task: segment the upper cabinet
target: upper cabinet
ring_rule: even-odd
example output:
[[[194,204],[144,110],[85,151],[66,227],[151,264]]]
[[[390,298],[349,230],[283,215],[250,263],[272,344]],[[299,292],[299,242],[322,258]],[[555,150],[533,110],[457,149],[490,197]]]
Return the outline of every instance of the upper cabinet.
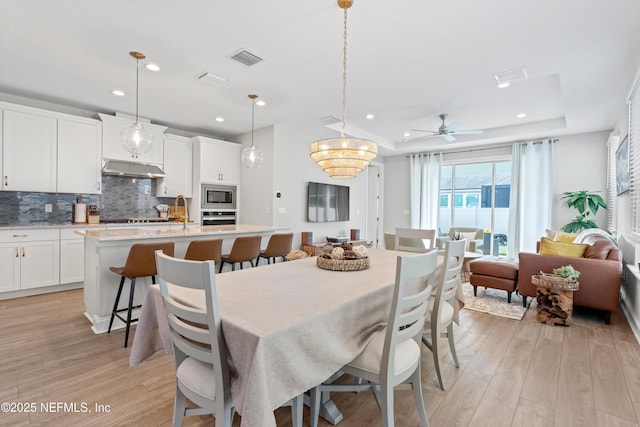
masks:
[[[101,124],[98,120],[6,103],[0,103],[2,110],[2,162],[2,191],[25,191],[93,194],[100,194],[101,176],[100,165],[101,147]]]
[[[2,189],[10,191],[56,192],[56,185],[57,119],[53,114],[46,111],[17,106],[3,105],[3,116],[2,137],[3,147],[2,170]]]
[[[101,122],[97,120],[78,118],[58,118],[57,133],[58,148],[57,155],[58,178],[57,191],[62,193],[97,194],[101,193],[101,161],[102,145]]]
[[[200,183],[210,183],[236,185],[239,183],[240,175],[240,161],[241,147],[239,144],[203,137],[194,137],[194,179],[199,180]]]
[[[124,148],[121,138],[121,133],[123,129],[132,124],[135,120],[131,119],[103,114],[98,114],[102,122],[102,157],[106,159],[110,159],[141,163],[150,163],[159,165],[163,165],[163,143],[165,127],[141,121],[141,124],[150,132],[154,135],[154,143],[152,149],[147,153],[137,158],[133,158],[131,154]]]
[[[175,197],[179,195],[183,195],[188,198],[192,198],[192,143],[190,138],[169,134],[165,134],[164,139],[164,162],[163,169],[166,175],[164,178],[159,178],[157,188],[157,197]]]

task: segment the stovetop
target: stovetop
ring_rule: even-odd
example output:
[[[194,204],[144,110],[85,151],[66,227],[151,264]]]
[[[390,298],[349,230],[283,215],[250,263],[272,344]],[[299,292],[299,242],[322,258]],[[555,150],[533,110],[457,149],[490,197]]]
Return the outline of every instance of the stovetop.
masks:
[[[102,221],[105,223],[152,223],[165,222],[169,222],[169,219],[165,218],[153,217],[148,218],[141,217],[137,218],[127,218],[107,220]]]

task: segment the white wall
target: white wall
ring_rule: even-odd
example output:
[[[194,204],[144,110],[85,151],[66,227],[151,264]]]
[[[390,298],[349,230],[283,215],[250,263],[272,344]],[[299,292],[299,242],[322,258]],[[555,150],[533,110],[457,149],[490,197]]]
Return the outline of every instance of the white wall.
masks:
[[[567,207],[565,200],[561,199],[562,192],[588,190],[592,192],[597,192],[607,201],[607,165],[608,157],[607,142],[610,131],[602,131],[590,133],[571,135],[560,137],[554,148],[554,186],[553,217],[552,229],[559,229],[577,216],[577,209]],[[595,220],[600,228],[606,228],[606,211],[601,209]]]
[[[254,133],[254,144],[265,153],[265,161],[261,168],[253,169],[241,168],[241,203],[240,222],[249,224],[254,223],[286,228],[294,233],[293,248],[299,248],[301,241],[301,231],[312,231],[315,242],[321,242],[329,235],[349,235],[352,228],[364,230],[366,223],[367,179],[363,172],[354,179],[332,179],[309,157],[309,146],[316,139],[312,136],[304,135],[282,126],[276,125],[272,127],[261,129]],[[309,181],[350,186],[350,221],[321,223],[307,223],[307,185]],[[250,145],[250,134],[244,134],[238,140],[244,147]]]
[[[394,233],[396,227],[410,227],[411,223],[410,218],[410,190],[409,186],[410,178],[409,160],[405,155],[400,156],[386,157],[384,160],[384,205],[383,226],[384,232],[390,232]]]
[[[257,168],[248,168],[241,166],[240,176],[241,180],[239,202],[239,222],[246,224],[273,225],[273,200],[272,193],[274,177],[274,128],[270,126],[254,131],[254,145],[264,154],[263,164]],[[251,132],[240,135],[235,140],[241,144],[243,149],[251,145]]]

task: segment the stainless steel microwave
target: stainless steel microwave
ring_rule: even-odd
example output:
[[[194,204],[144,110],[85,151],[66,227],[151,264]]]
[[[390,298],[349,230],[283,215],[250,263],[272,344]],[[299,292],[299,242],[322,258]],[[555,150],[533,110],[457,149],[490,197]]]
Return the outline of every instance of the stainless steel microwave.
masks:
[[[224,186],[206,185],[202,185],[202,196],[201,209],[236,209],[237,186]]]

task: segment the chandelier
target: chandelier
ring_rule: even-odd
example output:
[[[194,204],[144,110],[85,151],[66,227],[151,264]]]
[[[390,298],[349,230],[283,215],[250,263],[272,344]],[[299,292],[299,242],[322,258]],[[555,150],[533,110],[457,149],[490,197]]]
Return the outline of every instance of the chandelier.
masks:
[[[377,144],[371,140],[345,137],[346,117],[346,87],[347,65],[347,11],[353,4],[353,0],[338,0],[338,5],[344,10],[343,53],[343,66],[342,107],[342,123],[341,136],[337,138],[330,138],[318,140],[312,143],[310,147],[310,155],[323,170],[328,173],[331,178],[355,178],[357,173],[361,172],[377,155]]]
[[[262,163],[263,159],[263,155],[260,149],[257,148],[254,144],[254,119],[255,101],[258,96],[254,94],[249,94],[248,96],[251,101],[252,107],[252,114],[251,137],[251,146],[243,149],[241,155],[241,161],[242,165],[248,168],[254,168],[259,167]]]
[[[129,55],[136,59],[136,114],[135,122],[122,130],[121,135],[123,145],[127,151],[131,153],[132,158],[137,158],[141,155],[150,151],[153,146],[153,134],[148,131],[138,120],[138,103],[139,81],[139,60],[145,59],[145,55],[139,52],[132,51]]]

